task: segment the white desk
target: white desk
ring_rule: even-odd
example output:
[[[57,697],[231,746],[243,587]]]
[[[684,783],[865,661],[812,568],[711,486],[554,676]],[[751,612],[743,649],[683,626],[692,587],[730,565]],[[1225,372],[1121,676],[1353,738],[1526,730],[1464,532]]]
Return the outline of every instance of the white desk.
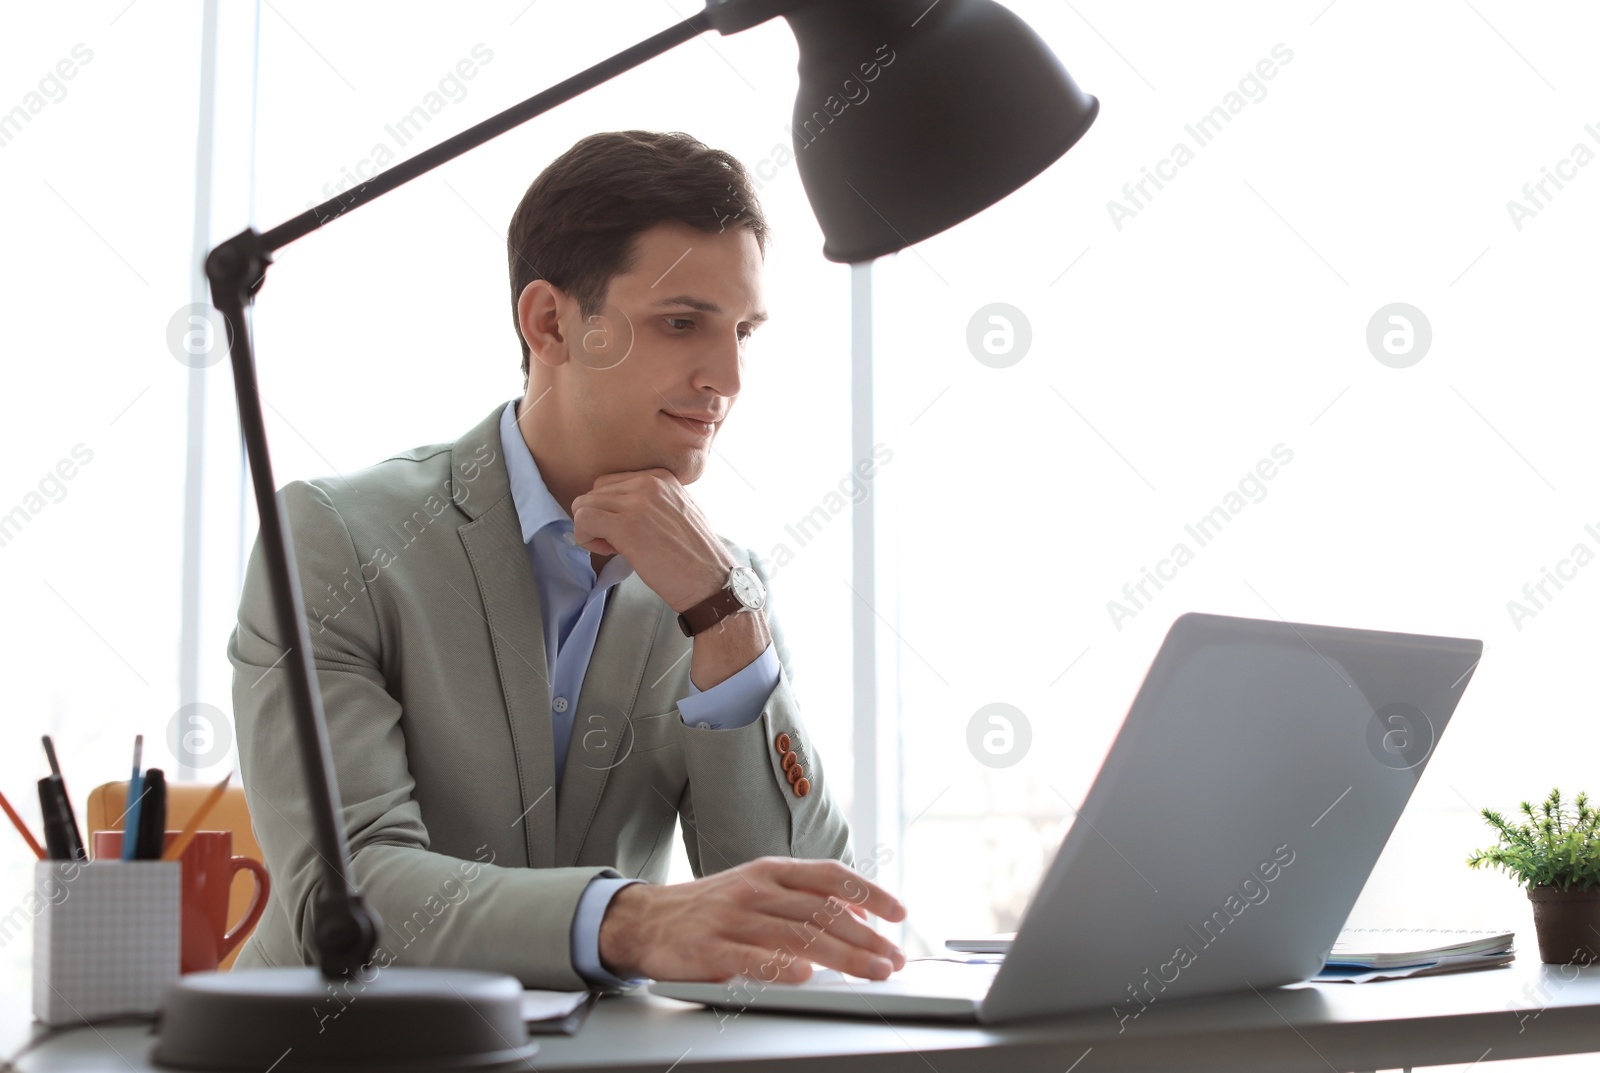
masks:
[[[1105,1016],[996,1028],[741,1013],[737,1017],[638,993],[602,1001],[576,1037],[543,1037],[533,1065],[542,1073],[564,1070],[745,1073],[756,1070],[894,1071],[908,1073],[1034,1073],[1212,1070],[1246,1073],[1321,1073],[1482,1062],[1478,1069],[1491,1073],[1494,1060],[1600,1050],[1600,969],[1544,966],[1525,954],[1513,967],[1459,975],[1359,985],[1313,985],[1151,1007],[1121,1035],[1108,1031]],[[148,1070],[153,1037],[149,1025],[98,1026],[48,1035],[30,1025],[27,1001],[15,997],[0,1006],[0,1041],[21,1073],[96,1070]]]

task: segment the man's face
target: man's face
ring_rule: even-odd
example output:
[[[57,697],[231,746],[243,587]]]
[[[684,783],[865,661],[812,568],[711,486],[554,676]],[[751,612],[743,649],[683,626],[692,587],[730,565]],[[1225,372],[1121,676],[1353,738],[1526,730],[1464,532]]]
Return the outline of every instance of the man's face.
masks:
[[[599,473],[664,467],[687,486],[703,474],[712,444],[740,389],[747,339],[766,317],[761,298],[761,248],[748,229],[736,226],[711,234],[682,224],[666,222],[638,235],[634,269],[613,278],[601,314],[586,319],[573,306],[562,319],[569,360],[560,368],[557,385],[571,419],[568,428]]]

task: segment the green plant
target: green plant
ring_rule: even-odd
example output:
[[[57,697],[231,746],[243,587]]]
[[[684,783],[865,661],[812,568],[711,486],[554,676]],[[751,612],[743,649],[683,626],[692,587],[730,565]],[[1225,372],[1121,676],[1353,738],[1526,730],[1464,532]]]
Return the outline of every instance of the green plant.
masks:
[[[1572,809],[1564,808],[1559,789],[1553,789],[1537,809],[1526,800],[1519,805],[1527,822],[1509,824],[1499,813],[1487,807],[1481,810],[1484,818],[1499,835],[1499,844],[1473,853],[1466,862],[1471,868],[1487,867],[1500,868],[1526,888],[1546,886],[1561,890],[1582,890],[1600,887],[1600,810],[1590,808],[1587,793],[1578,793]]]

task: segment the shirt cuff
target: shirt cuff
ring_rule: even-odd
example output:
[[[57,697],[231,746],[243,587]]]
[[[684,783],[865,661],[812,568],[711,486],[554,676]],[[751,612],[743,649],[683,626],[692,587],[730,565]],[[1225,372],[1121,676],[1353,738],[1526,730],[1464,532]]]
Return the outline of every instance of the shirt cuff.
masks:
[[[601,877],[591,880],[579,899],[571,928],[570,949],[573,967],[591,987],[628,988],[643,983],[643,979],[622,979],[606,970],[601,963],[599,948],[599,932],[607,908],[612,897],[623,887],[642,881],[635,879],[614,879]]]
[[[779,680],[780,665],[773,642],[769,641],[762,653],[752,662],[723,681],[704,691],[699,690],[690,679],[686,679],[691,694],[678,701],[678,709],[684,725],[701,729],[739,729],[756,721]]]

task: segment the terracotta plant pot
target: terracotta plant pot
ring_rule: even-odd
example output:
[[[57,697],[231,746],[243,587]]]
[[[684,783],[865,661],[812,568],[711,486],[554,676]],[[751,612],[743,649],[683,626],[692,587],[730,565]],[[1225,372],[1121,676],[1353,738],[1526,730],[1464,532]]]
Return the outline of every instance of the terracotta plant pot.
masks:
[[[1590,964],[1600,959],[1600,888],[1564,891],[1547,885],[1528,888],[1527,894],[1532,904],[1541,961],[1548,964]]]

